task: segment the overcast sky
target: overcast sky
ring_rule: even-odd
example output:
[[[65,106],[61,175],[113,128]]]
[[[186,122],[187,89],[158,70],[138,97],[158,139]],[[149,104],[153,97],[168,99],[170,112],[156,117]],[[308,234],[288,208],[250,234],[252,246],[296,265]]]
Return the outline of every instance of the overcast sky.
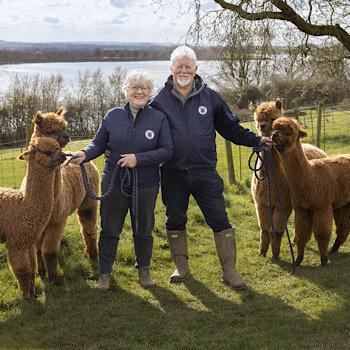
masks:
[[[150,0],[10,0],[0,0],[0,40],[11,41],[38,42],[55,41],[103,41],[126,42],[151,42],[180,43],[185,42],[183,38],[194,19],[194,12],[187,12],[186,8],[181,9],[183,14],[179,14],[178,1],[173,1],[165,7],[158,7]],[[207,3],[213,3],[213,0],[207,0]]]

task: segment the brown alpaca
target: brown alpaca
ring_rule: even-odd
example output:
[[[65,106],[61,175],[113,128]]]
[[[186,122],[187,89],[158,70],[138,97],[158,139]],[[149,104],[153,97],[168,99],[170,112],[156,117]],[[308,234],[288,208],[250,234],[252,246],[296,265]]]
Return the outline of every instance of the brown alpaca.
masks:
[[[274,170],[270,163],[268,169],[270,175],[271,193],[271,210],[275,233],[272,232],[269,196],[267,178],[263,181],[259,180],[253,175],[251,186],[251,190],[256,209],[260,230],[260,240],[259,255],[265,257],[271,242],[272,255],[274,259],[279,259],[281,240],[283,234],[287,223],[292,211],[292,207],[288,184],[285,173],[275,149],[271,149]],[[277,99],[276,101],[264,102],[257,106],[253,104],[255,122],[258,132],[263,136],[271,136],[273,121],[283,116],[281,102]],[[302,144],[303,151],[308,159],[324,158],[327,154],[318,148],[308,144]],[[263,176],[265,171],[263,169],[258,172],[259,177]],[[264,151],[262,156],[265,161],[268,156]],[[275,176],[275,181],[273,177],[273,169]],[[280,202],[278,199],[277,194],[280,196]]]
[[[50,219],[55,199],[54,198],[55,169],[64,162],[66,158],[57,141],[47,137],[33,138],[28,150],[20,155],[18,159],[28,160],[25,186],[19,190],[4,188],[0,188],[0,232],[3,239],[6,243],[8,254],[8,262],[11,269],[25,298],[31,298],[36,295],[35,288],[35,276],[36,264],[35,253],[36,251],[35,244]]]
[[[295,210],[295,242],[297,246],[298,254],[296,262],[299,266],[303,259],[305,247],[311,236],[312,230],[317,241],[322,265],[326,265],[328,258],[328,246],[332,230],[333,212],[337,231],[337,238],[330,252],[336,252],[345,241],[349,233],[350,207],[350,156],[345,155],[331,156],[320,159],[308,160],[302,149],[300,138],[306,136],[306,132],[301,129],[297,121],[286,118],[279,118],[273,124],[272,138],[284,168],[290,191],[293,209]]]
[[[41,277],[45,277],[47,271],[49,281],[54,282],[57,278],[57,257],[68,216],[77,210],[78,217],[81,227],[81,232],[84,239],[86,254],[93,260],[97,259],[97,201],[90,199],[87,195],[83,184],[81,172],[79,165],[70,164],[56,169],[55,188],[55,203],[51,218],[42,235],[37,244],[37,248],[38,270]],[[62,106],[56,113],[44,113],[38,112],[36,116],[33,120],[34,124],[34,131],[32,137],[45,136],[49,136],[55,138],[63,148],[68,142],[70,137],[66,134],[67,123],[64,117],[65,110]],[[94,193],[98,193],[99,185],[99,173],[95,165],[91,161],[85,165],[87,171],[88,179],[91,189]]]

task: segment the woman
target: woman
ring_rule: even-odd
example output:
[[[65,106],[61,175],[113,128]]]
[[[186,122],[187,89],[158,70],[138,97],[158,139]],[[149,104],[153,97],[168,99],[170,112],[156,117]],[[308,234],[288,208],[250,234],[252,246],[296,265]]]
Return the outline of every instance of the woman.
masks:
[[[101,231],[99,241],[99,265],[100,275],[96,288],[107,290],[110,286],[110,277],[116,256],[119,238],[128,210],[130,210],[137,267],[140,284],[145,288],[152,288],[155,284],[150,275],[149,269],[153,245],[152,231],[154,226],[154,210],[159,187],[159,165],[172,157],[173,147],[169,125],[165,115],[149,106],[148,102],[153,89],[153,79],[147,71],[139,70],[132,70],[128,74],[122,88],[128,102],[124,107],[114,108],[107,113],[91,143],[82,151],[74,153],[77,163],[89,161],[103,154],[108,144],[110,155],[106,163],[102,179],[102,193],[106,192],[110,184],[112,172],[116,166],[123,168],[136,168],[136,174],[133,170],[132,176],[137,175],[137,197],[134,201],[127,195],[121,185],[120,177],[118,175],[110,195],[101,201]],[[132,207],[137,203],[137,208]]]

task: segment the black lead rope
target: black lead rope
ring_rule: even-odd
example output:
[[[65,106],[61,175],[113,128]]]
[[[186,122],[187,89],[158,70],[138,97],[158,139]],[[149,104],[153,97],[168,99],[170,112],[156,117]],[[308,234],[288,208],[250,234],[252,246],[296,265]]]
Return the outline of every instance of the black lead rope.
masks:
[[[272,196],[271,189],[272,187],[270,174],[269,169],[269,165],[271,165],[272,174],[273,180],[276,190],[279,208],[281,212],[283,217],[285,218],[285,213],[281,203],[276,177],[276,173],[274,165],[272,153],[270,148],[262,144],[261,146],[253,148],[248,162],[249,168],[253,171],[255,176],[257,180],[261,181],[266,178],[268,182],[269,211],[272,231],[275,236],[275,229],[273,220],[272,205]],[[296,267],[294,251],[292,245],[288,228],[288,224],[287,221],[284,230],[286,233],[291,254],[292,258],[293,266],[293,270],[292,272],[294,275]],[[263,151],[268,156],[264,159],[261,154]],[[264,174],[261,176],[259,176],[259,171],[264,169]],[[252,160],[255,154],[256,159],[252,167]]]
[[[83,183],[87,194],[91,199],[96,200],[103,200],[111,194],[115,181],[118,171],[120,178],[120,187],[122,194],[128,197],[132,197],[132,214],[134,218],[135,227],[134,228],[137,235],[138,233],[138,176],[136,167],[132,168],[122,167],[116,164],[113,170],[110,183],[108,188],[106,192],[100,196],[99,196],[92,192],[88,179],[87,174],[84,163],[80,163],[81,172],[82,172]],[[131,183],[131,176],[133,180],[131,193],[128,193],[127,190]]]

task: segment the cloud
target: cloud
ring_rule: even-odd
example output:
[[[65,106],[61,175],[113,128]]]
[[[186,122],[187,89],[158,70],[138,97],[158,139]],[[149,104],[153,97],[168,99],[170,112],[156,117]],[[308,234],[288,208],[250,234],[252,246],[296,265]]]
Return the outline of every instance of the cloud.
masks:
[[[116,17],[110,20],[111,25],[112,24],[124,24],[125,22],[125,18],[122,19],[118,17]]]
[[[110,0],[111,5],[114,7],[119,8],[123,8],[132,3],[132,0]]]
[[[58,18],[50,17],[44,17],[44,21],[52,24],[56,24],[59,23],[60,20]]]
[[[208,11],[222,9],[220,5],[219,5],[215,2],[211,0],[202,0],[201,3],[201,10],[206,11]]]

